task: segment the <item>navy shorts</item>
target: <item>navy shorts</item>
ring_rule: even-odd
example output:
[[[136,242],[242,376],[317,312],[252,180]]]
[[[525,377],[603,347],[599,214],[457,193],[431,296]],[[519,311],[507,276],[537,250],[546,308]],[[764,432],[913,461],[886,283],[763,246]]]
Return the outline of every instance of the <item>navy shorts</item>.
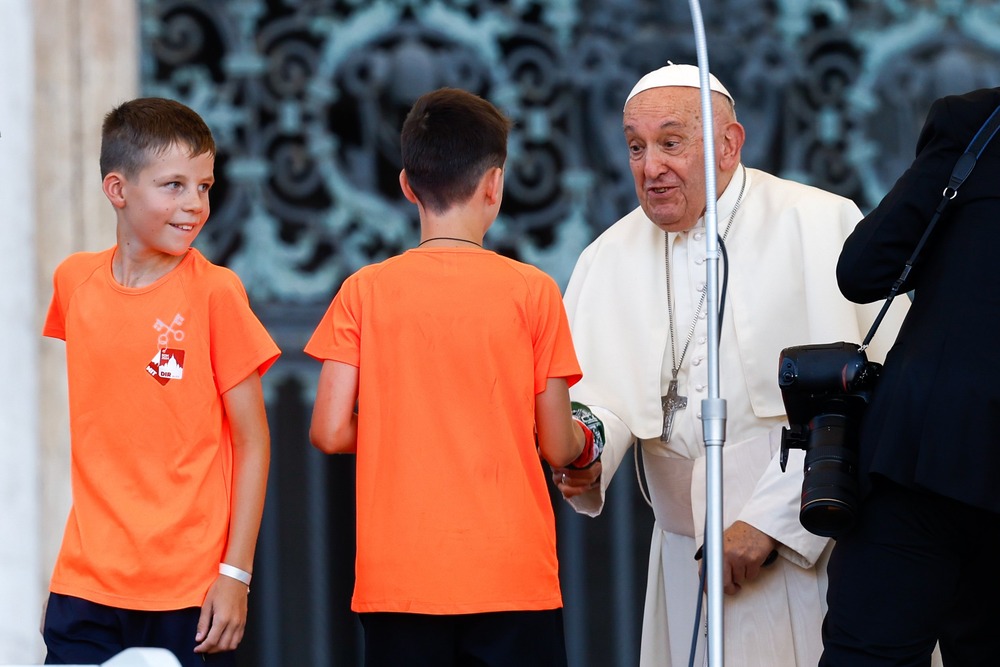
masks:
[[[50,593],[46,609],[43,636],[47,650],[45,664],[102,664],[127,648],[140,647],[166,648],[175,654],[182,667],[202,667],[206,666],[231,667],[235,665],[235,653],[198,654],[194,652],[195,638],[200,611],[198,607],[171,611],[147,611],[129,610],[106,606],[72,596]]]
[[[563,624],[562,609],[539,611],[517,611],[454,615],[434,615],[403,613],[359,613],[364,630],[365,667],[566,667],[567,663]]]

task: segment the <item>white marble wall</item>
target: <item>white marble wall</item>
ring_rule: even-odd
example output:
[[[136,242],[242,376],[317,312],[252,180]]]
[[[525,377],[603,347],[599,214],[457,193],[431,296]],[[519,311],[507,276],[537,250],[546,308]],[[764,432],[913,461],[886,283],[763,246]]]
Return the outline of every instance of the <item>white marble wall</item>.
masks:
[[[41,583],[39,483],[38,337],[34,329],[37,299],[35,241],[33,85],[34,69],[31,0],[3,0],[0,21],[0,168],[0,214],[7,241],[0,265],[0,362],[5,371],[0,386],[0,663],[29,659],[38,655],[38,622],[41,606],[39,587]]]
[[[101,191],[98,163],[101,119],[109,108],[138,93],[138,0],[0,0],[0,220],[6,241],[0,267],[0,366],[5,370],[0,386],[0,664],[41,663],[44,653],[38,630],[40,615],[69,503],[69,444],[62,342],[42,339],[39,333],[51,291],[51,273],[59,261],[72,251],[101,249],[114,243],[114,216]]]

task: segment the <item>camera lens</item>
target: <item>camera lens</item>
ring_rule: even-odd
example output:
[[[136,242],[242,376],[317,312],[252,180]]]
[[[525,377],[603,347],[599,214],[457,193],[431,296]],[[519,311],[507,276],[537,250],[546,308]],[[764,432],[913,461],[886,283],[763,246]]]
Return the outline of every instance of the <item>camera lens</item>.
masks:
[[[821,414],[816,416],[810,424],[809,445],[806,449],[800,521],[805,528],[814,534],[827,537],[836,537],[851,527],[855,519],[858,499],[857,456],[848,436],[848,419],[842,414]]]

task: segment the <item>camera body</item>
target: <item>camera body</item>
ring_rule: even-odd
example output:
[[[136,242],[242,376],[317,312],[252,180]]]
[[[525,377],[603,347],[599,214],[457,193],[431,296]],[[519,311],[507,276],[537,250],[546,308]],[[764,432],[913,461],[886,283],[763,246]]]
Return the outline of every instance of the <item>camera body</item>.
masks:
[[[882,368],[881,364],[869,361],[860,346],[853,343],[841,342],[784,348],[779,358],[778,380],[789,424],[782,432],[780,467],[785,470],[789,448],[806,450],[800,516],[800,523],[812,533],[826,537],[837,537],[852,526],[856,517],[859,493],[857,456],[859,425]]]

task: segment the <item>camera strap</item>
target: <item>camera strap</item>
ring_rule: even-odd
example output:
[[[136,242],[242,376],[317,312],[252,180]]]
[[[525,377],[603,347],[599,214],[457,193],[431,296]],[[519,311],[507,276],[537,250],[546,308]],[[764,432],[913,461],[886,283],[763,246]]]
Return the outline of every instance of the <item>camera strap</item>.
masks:
[[[982,152],[1000,128],[1000,107],[997,107],[977,132],[966,149],[957,162],[950,177],[948,185],[944,189],[942,198],[936,209],[930,222],[899,277],[894,283],[884,304],[860,347],[860,351],[864,351],[869,345],[878,327],[881,323],[892,301],[898,294],[931,233],[948,203],[956,197],[959,188],[971,172]]]

